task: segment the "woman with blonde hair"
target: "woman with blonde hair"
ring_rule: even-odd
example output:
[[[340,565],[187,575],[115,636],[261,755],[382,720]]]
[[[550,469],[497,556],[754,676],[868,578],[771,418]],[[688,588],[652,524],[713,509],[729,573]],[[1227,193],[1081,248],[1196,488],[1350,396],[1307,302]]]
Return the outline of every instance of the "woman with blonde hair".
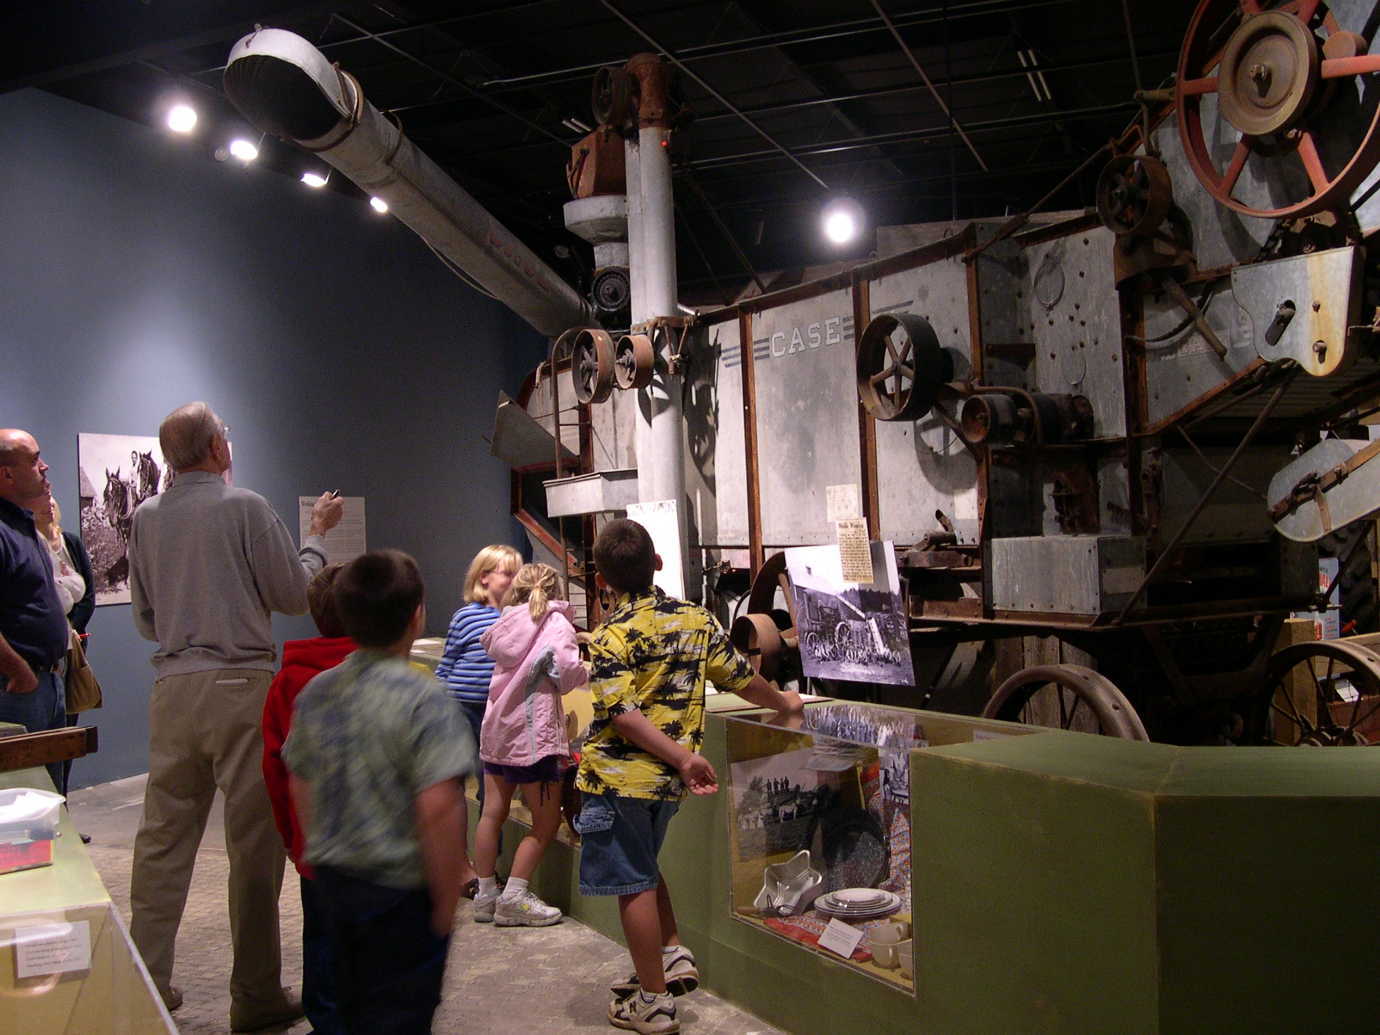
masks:
[[[35,527],[47,544],[53,563],[55,584],[60,602],[71,626],[83,642],[87,639],[86,629],[95,607],[94,583],[89,556],[80,538],[62,528],[60,507],[50,491],[34,510]],[[68,760],[62,763],[62,793],[66,793],[72,762]],[[76,726],[78,713],[68,709],[67,726]],[[88,842],[90,838],[83,833],[82,840]]]
[[[464,605],[455,612],[449,624],[443,656],[436,669],[436,675],[459,705],[478,744],[494,665],[481,643],[481,638],[499,618],[499,611],[514,575],[522,565],[522,558],[516,549],[506,544],[489,544],[476,553],[467,571],[464,586]],[[465,886],[472,884],[474,874],[467,855],[465,861]],[[480,808],[484,800],[483,774],[477,771]],[[462,828],[468,830],[468,814],[462,797]]]
[[[559,922],[563,914],[528,890],[528,881],[557,830],[561,817],[561,781],[570,753],[561,696],[588,681],[558,573],[545,564],[526,564],[514,575],[501,617],[483,637],[483,645],[495,662],[480,742],[486,793],[475,842],[475,865],[480,879],[475,901],[475,920],[505,926],[546,926]],[[516,849],[510,876],[500,896],[496,885],[495,868],[501,828],[518,787],[532,814],[532,827]]]

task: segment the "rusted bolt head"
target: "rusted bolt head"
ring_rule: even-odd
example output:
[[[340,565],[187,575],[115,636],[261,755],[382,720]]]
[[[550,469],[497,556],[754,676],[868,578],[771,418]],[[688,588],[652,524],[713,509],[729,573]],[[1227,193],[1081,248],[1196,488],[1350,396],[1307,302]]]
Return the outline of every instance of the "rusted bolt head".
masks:
[[[1272,78],[1272,70],[1269,65],[1262,63],[1256,63],[1249,68],[1248,75],[1259,91],[1263,95],[1267,92]]]
[[[1312,347],[1316,357],[1320,362],[1325,358],[1327,350],[1327,343],[1321,339],[1314,342]]]
[[[1314,301],[1312,304],[1312,311],[1316,312],[1320,311],[1321,307],[1321,301]]]

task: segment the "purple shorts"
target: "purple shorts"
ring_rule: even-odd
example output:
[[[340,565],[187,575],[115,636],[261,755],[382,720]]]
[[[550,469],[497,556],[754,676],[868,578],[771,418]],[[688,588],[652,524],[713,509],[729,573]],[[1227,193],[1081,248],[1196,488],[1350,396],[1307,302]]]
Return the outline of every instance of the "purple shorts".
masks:
[[[568,766],[568,759],[560,755],[548,755],[531,765],[517,766],[485,761],[483,767],[485,773],[493,775],[513,784],[546,783],[561,783],[563,772]]]

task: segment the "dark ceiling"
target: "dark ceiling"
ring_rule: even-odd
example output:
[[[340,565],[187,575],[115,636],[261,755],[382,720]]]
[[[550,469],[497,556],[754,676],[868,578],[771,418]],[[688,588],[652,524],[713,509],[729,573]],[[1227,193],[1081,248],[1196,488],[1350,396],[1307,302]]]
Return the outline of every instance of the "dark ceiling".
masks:
[[[28,3],[2,16],[13,50],[0,90],[35,86],[139,122],[159,127],[170,96],[184,92],[203,110],[196,144],[210,154],[226,140],[239,118],[220,88],[222,68],[232,43],[256,24],[297,31],[356,77],[375,106],[396,116],[410,137],[544,257],[575,277],[584,253],[562,228],[566,160],[589,115],[594,70],[642,51],[662,51],[679,66],[683,97],[693,118],[677,136],[675,151],[681,283],[698,295],[726,298],[755,270],[796,268],[838,258],[819,243],[815,222],[822,202],[842,192],[861,200],[875,226],[1003,214],[1027,209],[1133,117],[1136,84],[1154,88],[1170,77],[1194,0],[975,0],[922,4],[893,0],[738,0],[692,3],[669,0],[520,0],[466,4],[436,2],[297,4],[184,0]],[[267,140],[260,163],[296,178],[309,159],[290,145]],[[1091,205],[1095,165],[1044,206],[1070,208]]]

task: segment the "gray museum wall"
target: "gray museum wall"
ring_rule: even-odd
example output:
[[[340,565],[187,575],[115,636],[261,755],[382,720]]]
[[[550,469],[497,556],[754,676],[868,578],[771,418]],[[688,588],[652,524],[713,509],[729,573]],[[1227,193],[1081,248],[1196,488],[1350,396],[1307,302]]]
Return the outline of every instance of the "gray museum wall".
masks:
[[[35,90],[0,95],[0,357],[0,426],[21,426],[37,435],[69,530],[78,528],[77,435],[83,432],[153,436],[163,415],[190,399],[208,399],[232,427],[236,483],[263,493],[297,535],[296,498],[328,488],[366,497],[369,545],[405,549],[418,558],[429,588],[429,632],[443,634],[470,556],[488,541],[522,542],[508,511],[508,469],[488,452],[496,392],[513,391],[544,352],[544,340],[502,306],[479,295],[449,273],[402,223],[330,191],[315,191],[266,170],[210,161],[202,147]],[[100,728],[100,753],[74,765],[74,787],[145,772],[151,645],[135,635],[128,604],[99,607],[90,626],[92,663],[105,688],[105,706],[83,718]],[[315,634],[309,618],[274,619],[278,640]]]

